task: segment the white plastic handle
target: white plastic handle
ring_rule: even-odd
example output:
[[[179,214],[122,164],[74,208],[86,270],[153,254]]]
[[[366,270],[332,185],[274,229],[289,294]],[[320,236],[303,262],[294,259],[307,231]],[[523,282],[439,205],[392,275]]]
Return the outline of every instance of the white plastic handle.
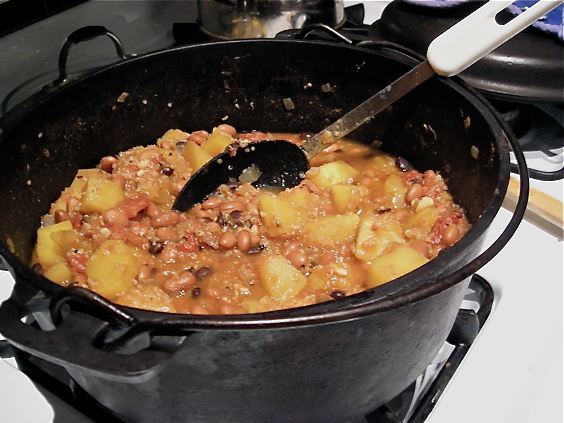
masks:
[[[504,25],[497,24],[495,17],[501,10],[512,4],[514,0],[505,1],[491,0],[464,19],[456,24],[432,41],[428,48],[427,55],[427,60],[437,74],[445,76],[452,76],[461,72],[512,37],[561,4],[562,0],[540,0]]]

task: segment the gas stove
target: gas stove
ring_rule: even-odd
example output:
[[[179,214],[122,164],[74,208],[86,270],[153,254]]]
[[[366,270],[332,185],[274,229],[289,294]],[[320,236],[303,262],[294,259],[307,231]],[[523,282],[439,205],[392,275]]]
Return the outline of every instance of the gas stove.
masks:
[[[563,261],[562,228],[526,217],[507,246],[473,278],[452,332],[437,356],[422,375],[396,399],[365,417],[364,423],[421,422],[434,423],[487,421],[532,423],[542,421],[562,421]],[[110,7],[102,1],[85,1],[0,37],[0,56],[4,65],[0,67],[0,116],[46,84],[56,79],[58,51],[63,40],[75,29],[88,25],[102,25],[119,35],[128,54],[140,54],[187,42],[183,25],[194,25],[197,14],[196,2],[154,2],[148,1],[116,2]],[[12,348],[4,343],[0,348],[0,411],[8,422],[120,422],[116,418],[93,402],[61,369],[22,354],[15,354]],[[529,165],[533,170],[532,187],[562,202],[564,184],[560,177],[542,175],[557,174],[562,167],[563,133],[561,127],[539,123],[523,125],[520,114],[530,107],[492,99],[506,120],[514,122]],[[69,71],[76,74],[117,60],[111,45],[105,40],[95,39],[73,49]],[[351,34],[364,33],[380,18],[389,1],[347,1]],[[491,225],[485,245],[492,244],[511,217],[511,204],[509,200]],[[10,295],[14,283],[8,272],[0,270],[0,302]]]

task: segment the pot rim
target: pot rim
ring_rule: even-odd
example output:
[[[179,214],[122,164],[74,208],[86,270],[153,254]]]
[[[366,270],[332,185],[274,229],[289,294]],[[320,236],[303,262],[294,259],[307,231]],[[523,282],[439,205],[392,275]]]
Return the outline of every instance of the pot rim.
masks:
[[[436,258],[412,272],[378,287],[325,303],[262,313],[230,315],[196,315],[158,312],[118,306],[126,312],[140,317],[145,321],[166,322],[168,326],[226,329],[232,327],[255,329],[259,328],[300,326],[356,319],[419,301],[439,293],[465,280],[491,260],[509,240],[517,228],[524,214],[528,193],[528,175],[524,157],[516,138],[509,127],[484,97],[475,89],[458,77],[438,77],[441,83],[458,92],[467,94],[466,99],[480,110],[492,129],[496,140],[497,153],[500,158],[498,179],[494,195],[487,207],[463,238]],[[0,145],[11,129],[32,110],[59,93],[98,74],[123,65],[151,57],[187,50],[205,48],[220,48],[228,44],[284,43],[319,44],[342,49],[354,49],[366,54],[373,54],[390,58],[386,53],[355,46],[347,46],[324,41],[273,39],[241,40],[218,41],[164,49],[128,58],[62,84],[49,92],[32,96],[10,112],[9,125],[0,135]],[[429,269],[440,267],[464,251],[466,247],[484,236],[503,201],[511,171],[509,156],[510,145],[515,155],[522,181],[520,195],[514,214],[502,233],[486,250],[461,268],[440,276],[429,278]],[[51,295],[60,294],[67,289],[39,275],[10,252],[4,241],[0,239],[0,265],[3,260],[17,283],[30,283],[44,292]],[[404,58],[412,67],[416,59]],[[396,54],[391,60],[399,60]]]

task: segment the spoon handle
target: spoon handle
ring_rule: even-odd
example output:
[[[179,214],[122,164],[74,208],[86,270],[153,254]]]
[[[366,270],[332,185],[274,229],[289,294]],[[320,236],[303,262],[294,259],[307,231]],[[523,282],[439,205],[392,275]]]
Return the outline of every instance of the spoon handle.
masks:
[[[368,99],[317,134],[313,136],[302,145],[308,159],[314,156],[333,143],[344,137],[357,128],[371,119],[398,99],[429,78],[435,73],[427,61],[424,61]]]
[[[427,59],[436,73],[445,76],[453,76],[463,71],[490,52],[526,28],[562,3],[562,0],[540,0],[504,24],[497,23],[496,17],[499,12],[514,2],[514,0],[492,0],[481,7],[467,17],[450,28],[434,39],[430,44],[427,51]]]

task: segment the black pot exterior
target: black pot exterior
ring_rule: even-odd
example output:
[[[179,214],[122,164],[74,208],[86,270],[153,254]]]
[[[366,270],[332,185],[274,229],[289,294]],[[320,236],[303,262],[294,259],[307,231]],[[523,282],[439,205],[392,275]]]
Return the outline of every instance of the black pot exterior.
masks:
[[[128,422],[161,422],[292,422],[303,421],[324,423],[352,421],[368,414],[408,387],[433,359],[449,332],[468,283],[461,283],[435,296],[403,307],[356,320],[299,328],[238,331],[203,331],[189,336],[178,350],[152,378],[142,383],[128,383],[110,378],[98,378],[87,372],[70,370],[71,375],[91,395]]]
[[[85,390],[111,410],[130,422],[225,421],[342,421],[363,415],[397,395],[421,373],[443,344],[454,320],[468,281],[465,276],[451,277],[479,254],[485,233],[502,202],[509,175],[507,135],[477,95],[453,81],[436,78],[419,87],[350,135],[354,139],[368,143],[378,141],[384,150],[407,159],[418,169],[433,169],[443,173],[457,202],[464,207],[474,227],[460,242],[423,267],[386,285],[337,301],[299,309],[257,315],[254,328],[251,315],[240,331],[235,324],[223,329],[215,316],[201,318],[215,328],[191,332],[166,362],[142,378],[126,378],[91,370],[90,363],[65,362],[65,352],[73,349],[73,339],[57,338],[64,344],[51,360],[64,366]],[[317,132],[410,68],[410,60],[393,55],[319,42],[270,40],[251,40],[186,47],[156,53],[129,60],[68,85],[27,109],[24,117],[7,129],[0,140],[0,197],[4,206],[0,216],[0,252],[21,285],[31,286],[48,299],[65,290],[34,274],[28,266],[39,220],[79,168],[94,166],[101,157],[141,144],[150,144],[171,127],[191,131],[229,122],[238,129],[289,132]],[[138,318],[175,319],[177,329],[185,321],[189,330],[192,317],[126,310]],[[7,322],[0,322],[0,331],[18,347],[34,354],[33,336],[20,343]],[[292,324],[305,314],[315,315],[316,324]],[[291,97],[296,109],[285,110],[282,99]],[[285,320],[282,326],[263,324],[271,318]],[[338,311],[338,318],[324,319],[324,314]],[[129,94],[123,103],[116,100],[124,92]],[[331,91],[320,89],[330,83]]]

